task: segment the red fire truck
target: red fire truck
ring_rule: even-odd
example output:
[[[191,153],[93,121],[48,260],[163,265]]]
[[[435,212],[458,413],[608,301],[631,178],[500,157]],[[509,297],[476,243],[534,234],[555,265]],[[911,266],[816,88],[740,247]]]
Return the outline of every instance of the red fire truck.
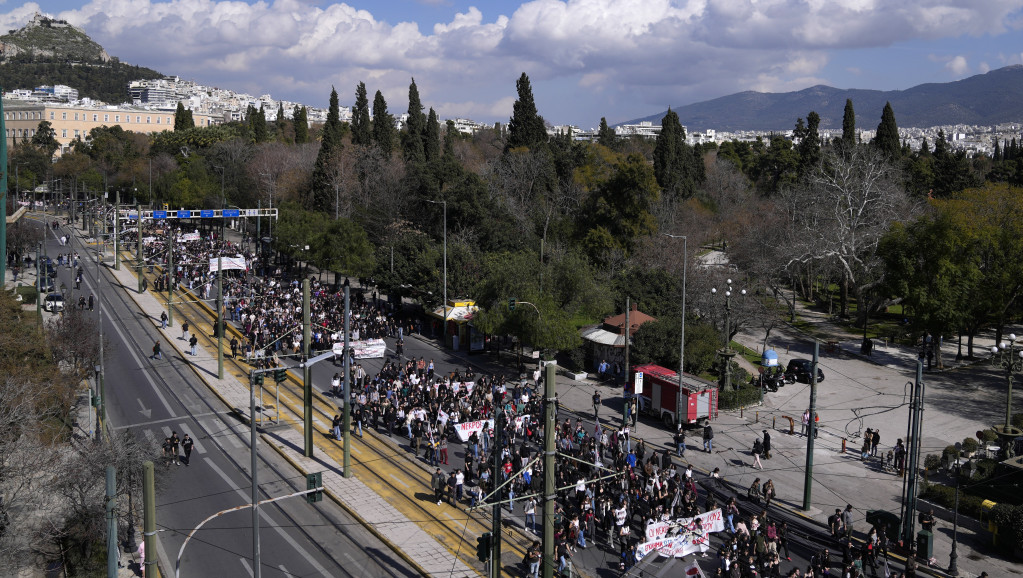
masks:
[[[667,429],[674,430],[676,423],[704,426],[717,417],[718,407],[718,389],[716,385],[689,374],[684,374],[682,386],[680,390],[678,373],[657,365],[649,364],[633,367],[630,372],[630,378],[626,385],[626,395],[631,398],[639,385],[640,412],[661,420]]]

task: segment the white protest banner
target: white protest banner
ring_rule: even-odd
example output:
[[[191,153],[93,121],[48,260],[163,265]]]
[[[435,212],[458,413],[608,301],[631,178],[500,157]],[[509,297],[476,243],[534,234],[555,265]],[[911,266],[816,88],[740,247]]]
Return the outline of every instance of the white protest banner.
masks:
[[[689,518],[681,519],[680,523],[684,525],[686,529],[690,531],[695,530],[696,527],[694,519],[699,519],[704,532],[711,533],[724,531],[725,527],[723,517],[722,510],[719,508],[700,515],[695,518]]]
[[[648,542],[664,538],[667,534],[670,528],[670,524],[667,522],[658,522],[650,524],[646,527],[645,535]]]
[[[210,272],[217,272],[218,268],[218,260],[220,263],[219,267],[225,270],[246,270],[246,265],[244,257],[231,257],[223,256],[218,258],[216,257],[209,259],[210,265]]]
[[[472,433],[482,431],[485,426],[492,429],[494,424],[493,419],[489,420],[480,420],[455,424],[455,429],[457,434],[462,442],[467,442]]]
[[[179,241],[184,242],[192,241],[196,241],[200,240],[200,236],[198,232],[191,233],[185,233],[179,237]]]
[[[438,420],[441,424],[442,430],[446,425],[449,418],[449,414],[442,409],[438,409]]]
[[[383,339],[372,339],[370,340],[351,341],[349,345],[353,352],[355,360],[356,359],[384,358],[386,355],[386,344]],[[332,351],[337,355],[343,354],[343,343],[339,342],[332,343]]]
[[[158,239],[155,237],[149,236],[151,237],[144,237],[143,240],[143,244],[150,244],[156,241]]]
[[[709,540],[706,534],[698,535],[688,532],[681,535],[663,538],[646,542],[637,546],[637,559],[655,551],[664,557],[683,557],[696,552],[705,552],[709,550]]]

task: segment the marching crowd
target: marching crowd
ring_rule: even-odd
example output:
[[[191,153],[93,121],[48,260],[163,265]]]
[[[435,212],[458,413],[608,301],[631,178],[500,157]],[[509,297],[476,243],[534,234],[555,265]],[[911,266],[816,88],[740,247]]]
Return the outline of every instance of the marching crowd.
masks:
[[[513,513],[521,511],[526,532],[537,533],[544,474],[542,447],[545,410],[555,412],[557,457],[555,527],[557,569],[563,572],[578,550],[597,546],[613,554],[621,571],[636,564],[636,550],[650,524],[677,521],[721,508],[726,530],[718,533],[716,575],[732,578],[796,576],[857,578],[869,569],[878,576],[878,554],[888,555],[885,539],[872,529],[861,547],[852,541],[852,506],[836,514],[832,530],[842,551],[817,550],[807,568],[782,568],[790,560],[788,525],[771,512],[774,482],[753,482],[742,505],[725,490],[717,469],[706,477],[675,463],[687,450],[684,430],[677,431],[673,450],[657,450],[631,438],[629,423],[636,415],[632,407],[620,427],[601,422],[599,393],[594,396],[594,420],[559,416],[559,403],[547,404],[540,394],[543,377],[539,370],[529,380],[521,368],[519,380],[501,375],[476,375],[472,368],[441,374],[432,360],[405,357],[402,339],[416,327],[385,302],[358,294],[352,301],[351,340],[391,338],[396,348],[374,375],[356,360],[350,365],[350,391],[344,391],[339,373],[330,381],[330,395],[351,400],[354,433],[362,436],[365,429],[408,438],[408,449],[435,470],[430,481],[437,501],[472,507],[501,503]],[[240,245],[220,239],[214,234],[175,241],[173,275],[158,277],[155,289],[165,290],[167,283],[188,287],[208,300],[217,280],[208,260],[219,255],[244,258],[246,271],[225,271],[224,314],[244,336],[244,343],[232,342],[232,351],[254,364],[276,364],[278,352],[297,354],[302,350],[302,290],[298,276],[260,261],[260,257]],[[344,302],[338,287],[311,281],[312,351],[329,350],[340,338],[344,322]],[[166,264],[168,235],[153,229],[145,244],[147,264]],[[525,555],[526,575],[537,578],[542,561],[537,540]],[[753,452],[756,460],[770,457],[770,436],[766,433]],[[703,434],[704,451],[713,451],[713,429],[708,425]],[[334,417],[331,434],[342,437],[340,417]],[[459,443],[465,458],[456,459],[461,452],[449,451],[449,443]],[[455,424],[480,423],[460,433]],[[915,565],[907,568],[904,576],[915,577]],[[804,433],[810,418],[803,416]]]

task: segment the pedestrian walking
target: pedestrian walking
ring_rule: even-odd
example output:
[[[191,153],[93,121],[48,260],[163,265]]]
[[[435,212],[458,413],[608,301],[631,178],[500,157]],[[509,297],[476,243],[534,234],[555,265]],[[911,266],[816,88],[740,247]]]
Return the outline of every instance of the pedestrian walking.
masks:
[[[851,539],[853,534],[853,508],[851,504],[847,504],[846,508],[842,514],[842,522],[846,538]]]
[[[524,529],[536,534],[536,515],[537,502],[535,497],[528,498],[524,507]]]
[[[810,415],[810,410],[808,409],[803,412],[801,423],[801,435],[804,436],[808,435]]]
[[[758,438],[754,441],[751,452],[753,458],[753,462],[752,467],[763,469],[761,461],[761,455],[763,452],[763,445],[760,439]]]
[[[181,443],[184,454],[184,460],[186,467],[190,465],[190,457],[194,446],[194,442],[190,436],[186,433],[182,439]]]
[[[340,441],[342,436],[341,429],[342,421],[341,416],[336,414],[333,418],[332,423],[332,430],[333,436],[336,440]]]
[[[437,505],[441,505],[446,487],[446,478],[439,467],[438,467],[431,478],[431,487],[435,493],[435,497],[437,501]]]
[[[773,482],[770,478],[763,486],[762,491],[765,501],[765,509],[769,507],[771,502],[776,496],[775,488]]]
[[[188,337],[189,325],[187,321],[185,321],[182,325],[182,331],[181,340],[186,340]]]
[[[94,308],[94,295],[90,294],[88,298],[88,310],[93,312]]]
[[[153,346],[153,352],[152,359],[162,359],[161,343],[158,339]]]
[[[602,402],[601,395],[599,391],[595,391],[592,397],[592,401],[594,412],[594,419],[596,422],[599,418],[599,412]]]
[[[162,311],[160,317],[161,325],[161,329],[165,329],[167,328],[168,318],[166,311]]]
[[[872,435],[871,440],[871,456],[877,457],[878,453],[878,447],[881,440],[879,430],[875,428]]]
[[[179,460],[179,455],[180,439],[176,431],[173,431],[170,440],[171,444],[171,448],[173,456],[173,461],[176,466],[180,465]]]
[[[190,349],[190,354],[194,356],[197,355],[197,344],[198,340],[195,334],[193,333],[189,341]]]
[[[759,505],[761,500],[762,492],[760,484],[760,478],[756,478],[748,489],[747,494],[748,499],[755,504]]]
[[[685,457],[686,446],[685,441],[686,435],[682,424],[678,424],[673,440],[675,444],[678,457],[683,458]]]
[[[771,459],[771,453],[770,455],[771,447],[771,439],[770,434],[768,430],[765,429],[762,431],[763,435],[763,457],[766,459]]]
[[[703,430],[703,441],[704,451],[708,453],[713,453],[713,430],[711,425],[707,424]]]
[[[230,344],[232,358],[237,360],[238,354],[239,343],[236,337],[232,337]]]

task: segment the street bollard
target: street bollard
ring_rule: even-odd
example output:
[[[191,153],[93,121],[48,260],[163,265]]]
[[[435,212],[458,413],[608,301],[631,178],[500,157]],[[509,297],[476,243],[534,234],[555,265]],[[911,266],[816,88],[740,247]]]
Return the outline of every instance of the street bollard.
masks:
[[[841,453],[846,453],[847,440],[846,438],[842,438],[842,442]]]
[[[794,435],[794,421],[792,417],[783,415],[781,419],[787,419],[789,422],[790,427],[789,430],[789,435]]]
[[[776,429],[776,421],[777,417],[773,415],[772,420],[772,429]]]
[[[759,412],[758,410],[755,414],[755,423],[759,423]]]

